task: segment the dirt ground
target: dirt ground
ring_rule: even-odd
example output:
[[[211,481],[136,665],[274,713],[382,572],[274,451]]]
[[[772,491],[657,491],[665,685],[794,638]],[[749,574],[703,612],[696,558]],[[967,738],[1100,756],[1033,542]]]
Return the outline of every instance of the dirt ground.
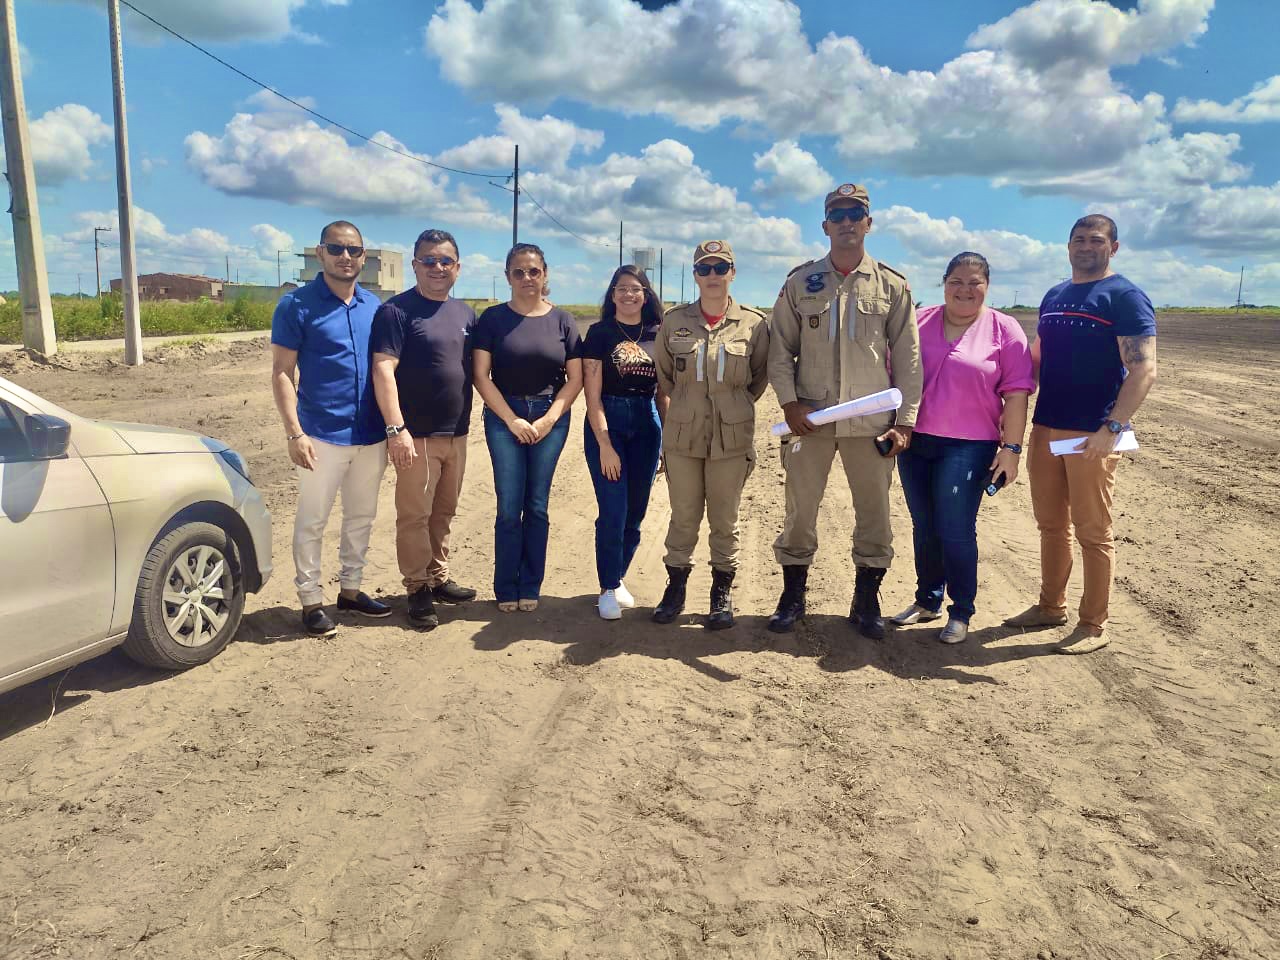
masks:
[[[1122,465],[1117,497],[1118,569],[1110,648],[1087,658],[1048,656],[1063,630],[1022,633],[999,624],[1036,597],[1039,552],[1025,479],[982,507],[980,608],[967,644],[945,648],[929,627],[903,629],[876,644],[849,628],[851,502],[837,471],[828,491],[807,621],[790,637],[765,630],[782,583],[770,549],[783,517],[781,470],[765,431],[778,410],[770,394],[760,404],[759,463],[744,497],[737,629],[716,635],[702,629],[710,572],[699,562],[688,616],[664,629],[646,617],[665,583],[660,550],[670,510],[660,480],[629,586],[642,607],[609,625],[594,615],[593,503],[582,453],[580,402],[552,496],[552,550],[543,606],[534,614],[499,615],[491,601],[492,477],[480,429],[472,432],[468,481],[454,536],[456,578],[481,589],[481,601],[446,610],[431,634],[407,628],[394,554],[392,476],[387,476],[365,584],[397,607],[393,620],[373,625],[345,621],[335,639],[313,640],[298,631],[289,544],[294,483],[269,393],[266,340],[172,349],[131,371],[109,357],[72,354],[45,368],[15,354],[0,357],[0,373],[82,414],[183,426],[226,439],[246,455],[275,515],[275,577],[249,604],[239,639],[211,664],[176,676],[136,668],[117,651],[0,698],[0,957],[346,960],[350,958],[953,958],[1280,958],[1280,784],[1276,646],[1280,451],[1280,323],[1223,316],[1161,317],[1161,378],[1136,425],[1143,448]],[[885,584],[884,607],[897,610],[912,599],[910,525],[895,487],[898,558]],[[331,525],[325,573],[336,573],[336,523]]]

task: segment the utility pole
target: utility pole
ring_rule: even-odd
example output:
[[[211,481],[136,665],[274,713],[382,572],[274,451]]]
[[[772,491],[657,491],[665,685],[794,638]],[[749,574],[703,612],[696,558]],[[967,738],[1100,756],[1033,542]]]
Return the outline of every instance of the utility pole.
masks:
[[[11,192],[11,213],[23,322],[23,343],[26,348],[44,356],[56,355],[57,347],[39,213],[19,59],[19,50],[13,0],[0,0],[0,101],[2,101],[6,170]]]
[[[143,363],[138,290],[133,229],[133,211],[128,149],[127,120],[125,102],[123,57],[119,5],[119,0],[108,0],[114,104],[116,168],[118,195],[118,210],[121,238],[120,245],[126,366],[137,366]]]
[[[685,298],[684,297],[685,266],[682,262],[680,271],[681,279],[681,287],[680,302],[683,303]]]
[[[110,227],[93,227],[94,235],[95,259],[95,267],[97,286],[95,293],[101,300],[102,291],[100,274],[99,243],[98,235],[102,232],[109,232],[113,229]]]
[[[282,270],[281,255],[284,251],[277,250],[277,286],[278,288],[282,286]]]
[[[229,254],[225,254],[225,264],[224,283],[230,283],[230,277]]]
[[[512,232],[512,246],[515,247],[518,242],[518,208],[520,191],[519,188],[519,148],[517,143],[514,148],[514,162],[513,173],[514,179]]]
[[[1243,287],[1244,267],[1242,264],[1236,304],[1236,309],[1241,309],[1243,305],[1242,291]]]
[[[496,302],[497,301],[496,292],[496,274],[492,278],[492,295],[491,299]]]
[[[619,267],[623,266],[623,221],[620,220],[619,229],[618,251],[619,261]]]
[[[77,298],[78,300],[82,298],[81,277],[81,273],[77,272]]]
[[[663,248],[659,247],[659,301],[661,305],[663,302],[663,277],[664,269]]]

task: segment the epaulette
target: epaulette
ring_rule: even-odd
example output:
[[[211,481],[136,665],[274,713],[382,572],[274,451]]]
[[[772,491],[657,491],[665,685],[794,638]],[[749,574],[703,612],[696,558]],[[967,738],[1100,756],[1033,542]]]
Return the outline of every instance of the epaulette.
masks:
[[[882,261],[876,261],[880,268],[900,278],[909,291],[910,287],[908,278],[897,270]]]
[[[809,260],[797,266],[790,271],[787,276],[788,279],[797,272],[817,262],[817,261]]]
[[[763,311],[755,307],[749,306],[742,304],[738,304],[738,305],[742,311],[757,315],[760,319],[764,319],[765,315]]]
[[[685,309],[688,305],[688,303],[680,303],[674,305],[671,307],[666,309],[664,313],[664,317],[677,311]]]

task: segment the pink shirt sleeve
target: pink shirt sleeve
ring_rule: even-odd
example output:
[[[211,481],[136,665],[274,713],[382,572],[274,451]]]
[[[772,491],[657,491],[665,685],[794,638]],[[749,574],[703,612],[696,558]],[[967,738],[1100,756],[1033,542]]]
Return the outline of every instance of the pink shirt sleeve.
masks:
[[[1031,356],[1026,336],[1016,319],[1004,313],[993,310],[999,341],[1000,380],[996,392],[1001,395],[1019,391],[1034,392],[1036,384],[1033,378]]]

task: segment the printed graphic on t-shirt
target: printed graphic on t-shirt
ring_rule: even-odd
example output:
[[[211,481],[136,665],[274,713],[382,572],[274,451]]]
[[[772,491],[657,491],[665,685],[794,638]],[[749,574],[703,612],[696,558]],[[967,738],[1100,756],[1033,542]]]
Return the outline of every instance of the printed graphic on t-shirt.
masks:
[[[611,353],[611,360],[620,378],[635,377],[656,381],[656,366],[650,353],[639,343],[628,340],[621,340]]]

